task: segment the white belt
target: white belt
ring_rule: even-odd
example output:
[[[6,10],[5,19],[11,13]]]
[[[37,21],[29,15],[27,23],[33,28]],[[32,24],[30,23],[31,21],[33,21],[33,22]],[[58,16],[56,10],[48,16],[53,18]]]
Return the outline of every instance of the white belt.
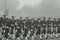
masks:
[[[14,26],[12,23],[11,26]]]
[[[16,27],[19,28],[21,27]]]

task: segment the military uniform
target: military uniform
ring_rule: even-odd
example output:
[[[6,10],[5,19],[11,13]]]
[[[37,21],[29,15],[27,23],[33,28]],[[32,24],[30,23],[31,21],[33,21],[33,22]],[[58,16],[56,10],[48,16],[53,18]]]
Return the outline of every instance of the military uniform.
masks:
[[[11,30],[10,34],[13,34],[13,30],[15,26],[15,20],[11,20],[10,22],[10,26]]]
[[[42,19],[41,24],[42,29],[43,27],[42,33],[46,34],[44,33],[46,33],[45,27],[46,29],[46,21],[43,21]]]
[[[58,29],[58,33],[60,33],[60,21],[58,21],[58,26],[57,24]]]
[[[16,30],[16,35],[14,36],[19,37],[21,33],[21,28],[17,26],[15,27],[18,27],[14,30]]]
[[[48,27],[47,33],[50,33],[51,35],[51,25],[52,21],[51,20],[47,20],[47,29]]]
[[[24,35],[22,36],[26,37],[28,33],[28,29],[26,27],[24,30]]]
[[[57,21],[53,21],[53,29],[54,27],[53,31],[55,32],[56,35],[56,29],[58,24]]]
[[[9,27],[6,27],[5,29],[5,33],[4,37],[7,38],[9,37],[8,32],[9,34]]]

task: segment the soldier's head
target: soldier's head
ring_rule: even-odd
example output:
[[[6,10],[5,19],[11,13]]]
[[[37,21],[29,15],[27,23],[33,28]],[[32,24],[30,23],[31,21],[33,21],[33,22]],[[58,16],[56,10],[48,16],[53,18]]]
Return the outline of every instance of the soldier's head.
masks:
[[[27,20],[29,20],[29,17],[26,17]]]
[[[41,17],[37,19],[38,20],[42,19],[41,18]]]
[[[43,20],[46,20],[45,16],[44,18],[43,16]]]
[[[22,17],[20,17],[20,20],[22,20]]]
[[[55,21],[56,21],[56,18],[52,19]]]
[[[49,17],[48,20],[51,20],[51,17]]]
[[[58,21],[60,21],[60,18],[58,18]]]
[[[16,17],[12,16],[12,20],[16,19],[14,18]]]
[[[6,15],[3,15],[3,18],[6,18]]]

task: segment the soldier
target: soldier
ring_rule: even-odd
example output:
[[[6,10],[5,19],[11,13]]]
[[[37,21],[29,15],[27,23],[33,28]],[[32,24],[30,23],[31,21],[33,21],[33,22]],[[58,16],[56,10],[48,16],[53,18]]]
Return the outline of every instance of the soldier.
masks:
[[[41,34],[41,18],[38,18],[37,29],[37,36],[38,34],[40,38]]]
[[[8,18],[6,18],[6,15],[3,15],[1,22],[2,22],[2,36],[4,37],[5,34],[4,33],[7,21]]]
[[[59,36],[60,33],[60,18],[58,18],[57,25],[57,30],[58,28],[57,32]]]
[[[15,17],[13,15],[12,18],[10,21],[10,31],[11,29],[10,34],[11,39],[15,38],[14,37],[14,33],[15,27]]]
[[[31,23],[31,30],[35,31],[34,32],[34,34],[32,34],[32,38],[35,39],[33,38],[37,38],[37,37],[36,33],[37,29],[38,20],[35,20],[35,18],[32,18]]]
[[[52,39],[52,35],[53,31],[51,31],[51,29],[53,26],[52,25],[52,21],[50,17],[49,17],[47,21],[48,32],[47,30],[48,33],[51,37]],[[53,29],[52,28],[52,30],[53,30]]]
[[[44,16],[42,21],[41,19],[41,34],[45,35],[46,31],[45,29],[46,27],[46,18]]]
[[[57,23],[58,25],[56,18],[54,18],[53,21],[53,32],[56,36],[57,37],[58,37],[57,32]]]
[[[22,29],[23,28],[24,31],[24,23],[23,23],[24,21],[21,16],[20,18],[18,26],[19,25]]]
[[[0,40],[2,40],[2,30],[3,32],[2,27],[2,16],[0,19]]]
[[[7,40],[8,40],[9,36],[8,32],[9,34],[9,27],[6,26],[4,32],[4,39]]]
[[[2,21],[3,17],[1,17],[0,20],[0,29],[2,26]]]
[[[27,18],[26,16],[26,19],[25,24],[27,28],[28,26],[28,29],[31,29],[31,21],[28,16]]]

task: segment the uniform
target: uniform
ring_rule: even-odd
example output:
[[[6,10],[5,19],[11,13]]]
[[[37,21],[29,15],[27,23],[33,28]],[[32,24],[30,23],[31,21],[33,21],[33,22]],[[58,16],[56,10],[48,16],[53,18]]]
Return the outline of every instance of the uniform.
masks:
[[[60,33],[60,21],[58,21],[58,26],[57,24],[58,29],[58,33]]]
[[[5,27],[4,34],[4,39],[7,40],[8,40],[9,36],[8,32],[9,34],[9,27]]]
[[[8,32],[9,34],[9,28],[7,26],[5,29],[5,36],[3,37],[8,38],[9,37]]]
[[[2,20],[3,18],[1,16],[0,21],[0,27],[2,27]]]
[[[18,26],[24,29],[24,22],[23,24],[24,21],[23,20],[19,20]]]
[[[15,36],[17,40],[20,40],[20,33],[19,30],[20,32],[19,28],[20,30],[19,26],[16,30]]]
[[[13,34],[13,30],[15,26],[15,20],[11,20],[10,22],[10,26],[11,30],[10,34]]]
[[[43,28],[42,33],[45,34],[46,32],[45,27],[46,29],[46,21],[42,20],[41,23],[41,27]]]
[[[54,33],[56,37],[58,37],[57,33],[58,35],[57,31],[57,27],[58,23],[55,19],[55,21],[53,21],[53,33]]]
[[[29,29],[31,30],[31,20],[26,20],[25,22],[25,26]]]
[[[25,38],[25,40],[28,40],[27,33],[28,35],[28,29],[27,28],[23,29],[25,30],[24,33],[24,35],[23,35]]]
[[[24,30],[24,35],[22,36],[26,37],[28,32],[28,29],[26,27]]]
[[[50,33],[51,35],[51,25],[52,21],[51,20],[47,20],[47,26],[48,30],[47,33],[49,34]]]

